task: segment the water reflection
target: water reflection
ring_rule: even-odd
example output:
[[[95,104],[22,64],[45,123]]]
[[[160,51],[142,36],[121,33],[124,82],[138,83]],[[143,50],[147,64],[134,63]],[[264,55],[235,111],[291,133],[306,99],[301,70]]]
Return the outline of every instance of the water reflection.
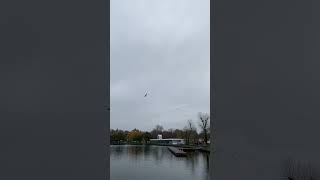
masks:
[[[206,178],[204,179],[209,180],[210,175],[209,172],[209,162],[210,154],[206,153],[205,153],[203,154],[202,155],[202,159],[203,157],[206,166],[204,167],[206,167],[204,171],[204,172],[206,176]]]
[[[191,172],[195,172],[195,168],[198,164],[198,160],[199,156],[196,152],[194,153],[189,153],[188,157],[186,158],[189,160],[185,161],[187,166],[193,171]]]
[[[204,155],[203,155],[206,160],[206,166],[208,173],[209,171],[209,159],[210,155],[208,154]]]
[[[164,150],[167,150],[163,148],[157,148],[156,146],[152,146],[152,152],[151,150],[152,155],[152,159],[153,158],[157,165],[162,162],[163,159],[165,154],[167,155],[169,153],[164,153]]]
[[[138,160],[136,159],[140,156],[139,155],[143,154],[143,149],[141,147],[137,146],[130,146],[130,148],[127,148],[127,153],[129,158],[136,160]]]
[[[201,180],[205,180],[209,179],[209,154],[197,152],[188,153],[188,157],[176,157],[164,146],[150,146],[128,145],[114,145],[110,147],[111,161],[111,180],[120,180],[145,179],[151,179],[156,180],[160,179],[173,180],[189,180],[194,179]],[[164,177],[169,176],[166,178]]]
[[[110,148],[110,153],[111,157],[115,158],[113,159],[117,159],[121,158],[122,154],[123,154],[125,149],[123,147],[117,146],[113,146],[115,147]]]

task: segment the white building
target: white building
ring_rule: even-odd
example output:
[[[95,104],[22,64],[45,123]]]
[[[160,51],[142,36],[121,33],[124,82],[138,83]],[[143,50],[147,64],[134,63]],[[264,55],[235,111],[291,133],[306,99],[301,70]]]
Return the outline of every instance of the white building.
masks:
[[[171,145],[170,144],[174,145],[185,144],[185,143],[184,139],[173,138],[163,139],[161,134],[160,133],[157,137],[157,139],[150,139],[150,143],[153,144],[163,144],[163,145],[167,144]]]

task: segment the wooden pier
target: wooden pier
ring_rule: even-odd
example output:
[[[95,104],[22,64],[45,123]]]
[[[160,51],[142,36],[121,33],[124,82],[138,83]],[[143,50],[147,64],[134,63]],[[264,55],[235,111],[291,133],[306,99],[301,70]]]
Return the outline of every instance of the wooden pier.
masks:
[[[195,152],[196,150],[196,148],[188,148],[180,147],[182,148],[177,148],[180,149],[181,151],[188,152]]]
[[[171,153],[172,152],[175,156],[179,157],[183,157],[187,156],[186,152],[183,151],[175,147],[170,147],[172,146],[168,147],[168,151],[169,149]]]

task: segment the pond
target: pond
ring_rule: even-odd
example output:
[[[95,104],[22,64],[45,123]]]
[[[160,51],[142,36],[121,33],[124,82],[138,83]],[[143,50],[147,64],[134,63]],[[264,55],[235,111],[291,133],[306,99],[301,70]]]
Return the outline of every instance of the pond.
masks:
[[[168,150],[166,146],[136,145],[110,145],[110,172],[111,180],[183,180],[209,180],[209,154],[200,152],[195,152],[188,155],[188,157],[176,157]]]

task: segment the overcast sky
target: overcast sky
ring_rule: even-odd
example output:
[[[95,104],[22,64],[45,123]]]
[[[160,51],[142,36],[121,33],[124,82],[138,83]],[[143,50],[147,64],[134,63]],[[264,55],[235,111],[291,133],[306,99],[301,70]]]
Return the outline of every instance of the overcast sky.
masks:
[[[174,128],[184,128],[188,119],[192,119],[197,126],[198,112],[210,112],[210,106],[210,23],[209,0],[111,0],[111,35],[111,67],[110,71],[111,75],[111,128],[130,130],[137,128],[141,130],[150,130],[158,124],[162,125],[165,129]],[[143,96],[148,92],[147,98]]]

